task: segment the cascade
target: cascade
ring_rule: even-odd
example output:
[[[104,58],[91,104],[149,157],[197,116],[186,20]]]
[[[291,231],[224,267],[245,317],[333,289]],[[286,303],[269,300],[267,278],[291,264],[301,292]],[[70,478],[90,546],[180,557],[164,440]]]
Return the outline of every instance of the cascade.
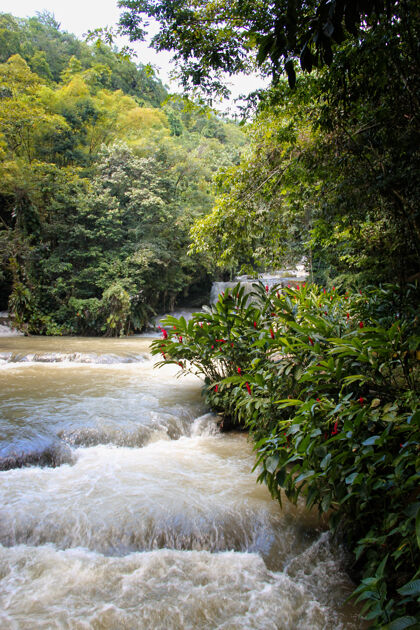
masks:
[[[214,282],[211,289],[210,299],[210,303],[213,304],[217,301],[219,295],[227,289],[235,286],[239,282],[244,288],[246,293],[251,293],[253,283],[260,281],[270,288],[277,285],[284,287],[288,285],[295,286],[303,282],[307,281],[309,275],[305,270],[303,265],[299,265],[294,269],[281,270],[270,273],[259,274],[257,278],[253,279],[248,276],[237,276],[233,281],[223,282]]]

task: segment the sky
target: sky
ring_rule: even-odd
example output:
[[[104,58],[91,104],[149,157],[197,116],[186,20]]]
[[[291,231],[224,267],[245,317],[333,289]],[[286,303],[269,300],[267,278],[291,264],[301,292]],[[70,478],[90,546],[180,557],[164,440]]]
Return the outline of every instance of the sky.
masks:
[[[117,5],[117,0],[0,0],[0,12],[10,13],[18,17],[30,17],[41,11],[46,10],[54,14],[55,18],[61,25],[61,30],[73,33],[80,38],[89,31],[99,27],[114,26],[118,22],[120,11]],[[146,42],[130,44],[127,40],[121,42],[121,45],[127,44],[137,52],[136,61],[145,64],[149,63],[154,66],[161,80],[169,87],[170,91],[180,91],[179,87],[169,76],[170,70],[175,68],[171,62],[171,54],[166,52],[157,53],[153,49],[149,48]],[[257,77],[244,76],[228,80],[231,84],[232,98],[240,94],[250,92],[265,84]],[[213,106],[225,111],[230,107],[234,112],[233,102],[230,102]]]

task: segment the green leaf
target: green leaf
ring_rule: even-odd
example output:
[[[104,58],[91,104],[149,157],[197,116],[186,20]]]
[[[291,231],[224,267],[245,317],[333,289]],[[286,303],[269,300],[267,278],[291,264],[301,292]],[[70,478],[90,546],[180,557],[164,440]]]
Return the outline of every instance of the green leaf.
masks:
[[[331,453],[327,453],[327,454],[322,460],[320,464],[320,467],[324,470],[326,469],[331,459]]]
[[[374,445],[380,438],[380,436],[376,435],[374,435],[367,439],[363,442],[362,443],[363,446],[367,446]]]
[[[404,616],[396,619],[386,626],[385,626],[384,630],[403,630],[417,624],[418,620],[414,617],[410,616]]]
[[[415,526],[416,528],[416,535],[418,547],[420,548],[420,505],[417,511]]]
[[[295,484],[299,483],[304,480],[307,479],[315,474],[315,472],[314,470],[310,470],[306,472],[298,476],[299,477],[295,480]]]
[[[266,470],[272,474],[274,473],[276,469],[279,462],[279,456],[277,455],[273,455],[268,457],[265,461],[265,466]]]
[[[398,593],[402,595],[404,595],[415,596],[420,595],[420,579],[416,579],[406,584],[399,589],[398,588]]]

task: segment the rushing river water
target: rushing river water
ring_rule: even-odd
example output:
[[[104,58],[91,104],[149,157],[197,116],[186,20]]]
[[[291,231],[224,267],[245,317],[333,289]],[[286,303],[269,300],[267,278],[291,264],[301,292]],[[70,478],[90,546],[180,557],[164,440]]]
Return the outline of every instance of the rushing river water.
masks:
[[[175,368],[154,369],[147,338],[107,339],[2,337],[0,345],[0,628],[9,630],[64,629],[126,630],[353,629],[361,627],[353,608],[343,602],[353,587],[341,568],[342,554],[319,526],[316,516],[285,502],[283,509],[270,499],[267,489],[255,482],[253,451],[244,434],[220,434],[213,416],[205,411],[200,394],[201,382],[194,377],[177,379]]]

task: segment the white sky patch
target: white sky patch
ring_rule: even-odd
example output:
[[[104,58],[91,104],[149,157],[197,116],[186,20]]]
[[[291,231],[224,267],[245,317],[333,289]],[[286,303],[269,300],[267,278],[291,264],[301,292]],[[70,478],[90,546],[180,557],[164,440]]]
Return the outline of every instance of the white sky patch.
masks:
[[[9,13],[17,17],[31,17],[44,10],[54,14],[55,18],[61,25],[61,30],[75,34],[80,40],[88,31],[101,27],[116,25],[122,10],[117,7],[117,0],[0,0],[0,12]],[[171,61],[172,55],[168,52],[157,52],[148,47],[147,42],[129,43],[128,38],[117,41],[118,46],[129,45],[138,54],[134,61],[153,65],[159,77],[171,92],[181,92],[180,88],[175,81],[170,79],[170,72],[174,69],[174,65]],[[232,77],[227,80],[232,93],[231,101],[214,102],[213,106],[217,109],[224,111],[230,109],[234,112],[233,99],[242,94],[247,94],[257,89],[268,85],[268,81],[256,76],[243,76]]]

